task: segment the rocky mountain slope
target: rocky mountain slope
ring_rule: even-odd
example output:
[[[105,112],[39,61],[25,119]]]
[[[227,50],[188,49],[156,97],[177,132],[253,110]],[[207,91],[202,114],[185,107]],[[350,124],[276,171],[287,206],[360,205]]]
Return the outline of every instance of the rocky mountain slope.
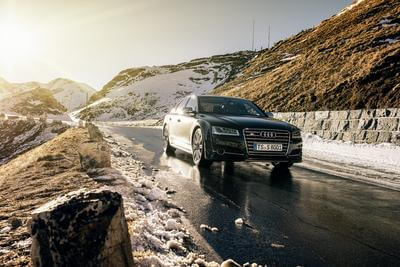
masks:
[[[35,110],[41,110],[44,112],[48,112],[51,114],[60,114],[68,111],[72,111],[81,108],[86,105],[88,100],[96,91],[89,86],[83,83],[79,83],[71,80],[59,78],[46,83],[31,82],[23,83],[10,83],[0,77],[0,110],[7,112],[15,112],[26,115],[36,115],[39,113],[37,112],[30,114],[33,106],[38,106]],[[29,99],[27,109],[24,109],[23,105],[15,106],[15,103],[22,103],[27,102],[27,96]],[[51,105],[45,107],[37,101],[43,102],[43,96],[49,101],[45,102]],[[56,101],[59,104],[55,104]]]
[[[93,95],[90,100],[91,104],[87,107],[79,111],[74,113],[74,116],[87,120],[97,120],[101,121],[112,120],[132,120],[148,118],[158,118],[162,116],[175,104],[183,97],[192,93],[203,94],[240,75],[241,70],[254,56],[253,52],[245,51],[232,54],[222,55],[205,58],[196,59],[188,62],[175,65],[133,68],[122,71],[117,76],[104,86],[102,90]]]
[[[48,141],[68,129],[68,126],[57,122],[47,123],[43,121],[25,120],[0,120],[0,165],[6,163],[12,159]]]
[[[53,94],[53,92],[47,89],[38,87],[38,88],[25,92],[4,98],[3,100],[0,100],[0,112],[9,113],[10,112],[27,116],[32,116],[37,117],[51,114],[52,115],[60,115],[68,111],[67,109],[56,100]]]
[[[258,55],[243,72],[243,74],[213,91],[216,94],[245,97],[253,100],[266,110],[278,112],[293,111],[333,110],[350,109],[400,107],[400,0],[359,0],[335,16],[322,22],[313,28],[302,32],[286,40],[278,42],[272,49],[260,51]]]

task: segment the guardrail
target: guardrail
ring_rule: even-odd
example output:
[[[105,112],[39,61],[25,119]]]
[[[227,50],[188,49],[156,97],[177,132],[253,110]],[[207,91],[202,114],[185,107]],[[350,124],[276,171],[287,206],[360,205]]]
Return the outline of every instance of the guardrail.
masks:
[[[333,111],[299,112],[274,113],[274,117],[288,122],[300,128],[305,132],[315,134],[325,139],[349,141],[357,143],[392,143],[400,145],[400,108],[389,108],[387,109],[375,109],[355,110]]]

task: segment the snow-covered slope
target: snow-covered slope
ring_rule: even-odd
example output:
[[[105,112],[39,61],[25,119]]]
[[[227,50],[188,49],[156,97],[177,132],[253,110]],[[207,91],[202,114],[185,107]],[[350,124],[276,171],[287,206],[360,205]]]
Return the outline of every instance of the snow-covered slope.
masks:
[[[32,100],[40,95],[41,99],[44,95],[47,100],[51,97],[58,102],[57,108],[57,114],[68,111],[69,112],[81,108],[85,106],[90,96],[92,96],[96,91],[88,85],[65,79],[59,78],[49,82],[50,83],[29,82],[25,83],[10,83],[0,77],[0,110],[3,112],[13,112],[17,109],[23,112],[20,114],[29,114],[30,107],[28,107],[25,111],[21,103],[26,102],[27,97],[33,101],[42,101],[44,99],[38,100]],[[50,111],[55,108],[53,99],[49,102],[45,101],[45,103],[52,103],[52,106],[44,107],[42,102],[41,111]],[[16,104],[21,105],[16,109]],[[43,94],[38,94],[37,88],[41,93]],[[35,114],[30,114],[31,115],[37,115],[35,111]]]
[[[91,96],[96,92],[93,88],[86,84],[73,81],[66,79],[58,78],[48,83],[45,87],[52,91],[55,99],[60,103],[69,111],[72,111],[84,107]]]
[[[169,65],[157,67],[144,67],[128,69],[121,72],[112,80],[104,86],[102,90],[92,96],[90,106],[71,114],[75,117],[87,120],[107,121],[111,120],[115,121],[122,120],[135,120],[149,118],[157,118],[161,117],[175,104],[183,97],[189,94],[204,94],[208,92],[229,80],[237,76],[249,60],[253,58],[254,52],[245,52],[230,54],[197,59],[176,65]]]

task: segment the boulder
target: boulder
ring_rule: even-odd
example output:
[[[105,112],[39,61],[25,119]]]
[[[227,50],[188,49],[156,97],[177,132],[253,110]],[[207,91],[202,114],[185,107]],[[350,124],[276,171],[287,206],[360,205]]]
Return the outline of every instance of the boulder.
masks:
[[[107,143],[103,142],[88,142],[83,144],[79,147],[79,151],[78,151],[80,159],[80,163],[83,170],[88,170],[98,168],[107,168],[111,167],[111,152],[109,147]]]
[[[132,248],[123,209],[123,200],[120,194],[106,190],[87,191],[83,189],[68,194],[48,203],[34,211],[29,226],[32,237],[31,256],[33,266],[99,266],[103,267],[114,266],[133,266]]]
[[[91,123],[90,123],[88,124],[87,124],[89,136],[90,141],[95,142],[99,142],[103,141],[103,136],[101,132],[98,127]]]

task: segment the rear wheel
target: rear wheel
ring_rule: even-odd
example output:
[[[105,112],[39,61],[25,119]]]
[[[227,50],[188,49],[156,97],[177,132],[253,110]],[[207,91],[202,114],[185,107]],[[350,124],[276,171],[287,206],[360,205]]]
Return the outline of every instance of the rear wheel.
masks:
[[[174,154],[175,150],[170,144],[169,139],[169,135],[168,126],[166,125],[163,130],[163,151],[168,155]]]
[[[272,162],[272,165],[277,168],[286,169],[290,168],[293,164],[293,162]]]
[[[210,166],[212,163],[212,161],[206,160],[204,157],[204,141],[202,132],[201,128],[197,128],[194,133],[192,139],[192,155],[194,164],[198,166]]]

